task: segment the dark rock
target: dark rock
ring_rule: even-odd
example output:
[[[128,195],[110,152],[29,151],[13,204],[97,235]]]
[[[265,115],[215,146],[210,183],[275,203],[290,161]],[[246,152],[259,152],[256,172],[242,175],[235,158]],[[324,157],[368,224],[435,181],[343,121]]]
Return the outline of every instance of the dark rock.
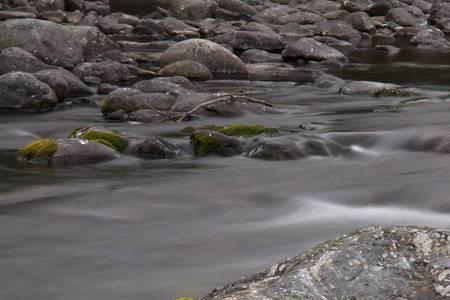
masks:
[[[254,15],[257,13],[256,9],[252,7],[252,6],[242,1],[238,0],[218,0],[216,1],[220,8],[225,9],[229,11],[241,14],[250,15]]]
[[[9,19],[28,18],[36,18],[36,15],[33,13],[21,11],[8,11],[2,10],[4,11],[0,11],[0,21],[6,20]]]
[[[96,77],[100,79],[104,83],[116,83],[127,80],[129,76],[129,72],[128,67],[120,63],[111,61],[105,61],[98,63],[91,63],[89,62],[80,64],[74,69],[74,73],[83,81],[88,77]]]
[[[51,159],[51,165],[72,165],[91,164],[103,162],[119,158],[120,154],[111,148],[98,142],[79,139],[57,139],[58,148]]]
[[[53,90],[46,84],[38,80],[32,74],[21,72],[11,72],[0,76],[0,110],[16,110],[26,112],[36,112],[47,111],[53,108],[57,103],[57,98]]]
[[[437,0],[433,5],[430,12],[430,22],[440,28],[446,31],[450,31],[450,1],[446,0]]]
[[[375,31],[375,26],[370,17],[367,13],[363,12],[356,12],[348,15],[346,17],[347,22],[352,25],[352,27],[360,31],[367,32],[371,33]]]
[[[204,65],[198,62],[189,60],[185,60],[183,61],[179,61],[166,66],[159,71],[157,75],[164,76],[182,76],[195,81],[204,81],[214,79],[209,69]]]
[[[349,42],[356,46],[358,45],[361,40],[361,36],[352,26],[345,22],[341,21],[332,21],[328,20],[326,21],[322,21],[317,24],[320,34],[324,36],[329,36]]]
[[[446,49],[450,48],[450,44],[443,32],[437,29],[426,28],[421,30],[411,38],[410,42],[419,48],[438,49]]]
[[[283,58],[288,59],[299,59],[319,61],[335,61],[343,63],[347,62],[347,58],[342,53],[337,50],[319,42],[311,38],[301,38],[296,42],[288,45],[282,53]]]
[[[268,52],[263,50],[253,49],[249,49],[241,54],[240,57],[244,62],[249,63],[253,63],[274,62],[280,62],[282,61],[282,57],[280,54],[276,54]]]
[[[80,11],[83,9],[84,1],[85,0],[65,0],[65,5],[67,10],[70,11]]]
[[[31,73],[42,70],[51,68],[53,67],[44,63],[39,59],[30,53],[20,48],[15,47],[5,48],[6,49],[1,50],[0,55],[0,75],[3,74],[15,71],[19,71]]]
[[[250,150],[244,154],[245,156],[253,158],[268,160],[293,160],[313,156],[330,156],[331,152],[323,141],[319,139],[288,136],[284,136],[282,137],[260,137],[251,142]]]
[[[20,47],[31,53],[48,64],[61,66],[67,68],[71,68],[84,61],[89,60],[108,50],[115,49],[119,47],[96,28],[92,27],[63,25],[47,21],[31,19],[12,19],[0,23],[0,49],[11,47]]]
[[[105,16],[111,13],[110,6],[100,1],[90,2],[92,1],[85,1],[84,4],[83,10],[86,12],[95,12],[100,15],[103,16]]]
[[[426,21],[426,17],[422,11],[418,8],[413,6],[407,6],[409,7],[395,8],[388,11],[386,15],[386,21],[391,21],[396,23],[402,26],[408,26],[423,25]]]
[[[65,9],[65,1],[63,0],[39,0],[34,3],[34,7],[40,12],[47,11],[53,11],[57,10],[64,11]]]
[[[448,276],[450,245],[448,231],[421,227],[394,227],[384,228],[375,226],[362,229],[339,237],[335,240],[322,243],[299,255],[281,262],[262,272],[216,289],[200,300],[224,300],[228,299],[239,300],[273,299],[284,300],[303,299],[307,300],[320,299],[406,299],[414,300],[425,299],[444,299],[450,295],[447,281]]]
[[[99,85],[97,89],[97,93],[102,95],[106,95],[118,89],[119,87],[115,85],[112,85],[107,83],[103,83]]]
[[[122,88],[114,91],[106,96],[103,100],[101,109],[103,114],[107,116],[111,113],[121,110],[128,114],[141,109],[147,109],[152,108],[163,111],[169,110],[175,102],[175,98],[169,95],[160,93],[143,93],[139,90],[127,88]]]
[[[155,111],[151,109],[140,109],[136,111],[135,111],[128,115],[127,120],[132,121],[144,123],[160,123],[168,120],[166,116]],[[116,112],[107,115],[108,119],[112,120],[112,118]]]
[[[135,156],[148,159],[172,159],[178,157],[181,153],[179,147],[175,144],[171,142],[160,137],[152,137],[144,139],[144,141],[138,144],[133,147],[132,152]]]
[[[134,26],[119,23],[118,21],[108,16],[104,17],[101,17],[97,19],[97,23],[96,24],[97,26],[103,33],[108,34],[131,33],[132,33],[134,28],[132,27]]]
[[[174,44],[161,55],[160,61],[163,66],[182,60],[190,60],[197,61],[203,64],[214,74],[234,74],[247,75],[248,73],[245,66],[240,59],[228,50],[221,46],[211,41],[198,39],[193,39]]]
[[[69,97],[88,96],[93,94],[93,91],[86,86],[79,78],[70,72],[64,69],[47,69],[34,73],[34,76],[39,80],[46,83],[50,86],[55,90],[54,83],[60,81],[64,82],[61,84],[66,87],[63,94],[62,93],[63,98]]]
[[[193,146],[194,154],[199,157],[202,157],[210,155],[229,156],[238,155],[242,153],[242,147],[238,139],[223,134],[215,131],[204,130],[200,130],[193,133],[190,138],[192,146]]]
[[[216,42],[230,45],[233,49],[240,50],[257,49],[269,51],[281,51],[285,46],[280,35],[262,32],[252,31],[238,31],[226,33],[216,38]]]

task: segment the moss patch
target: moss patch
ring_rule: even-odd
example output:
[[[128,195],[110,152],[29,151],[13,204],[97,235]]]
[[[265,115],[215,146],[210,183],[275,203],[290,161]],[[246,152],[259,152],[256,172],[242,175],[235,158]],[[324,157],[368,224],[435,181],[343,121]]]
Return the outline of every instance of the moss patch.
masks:
[[[223,155],[225,152],[225,147],[218,138],[210,134],[206,133],[199,133],[192,135],[191,140],[194,150],[195,155],[201,157],[205,156],[209,154],[216,154]]]
[[[19,149],[19,155],[28,161],[33,160],[50,160],[56,152],[58,148],[58,145],[55,139],[40,139],[26,145]]]
[[[277,128],[267,127],[260,125],[252,125],[234,124],[230,124],[232,125],[223,126],[207,125],[199,128],[191,127],[187,127],[180,131],[184,134],[189,134],[199,129],[204,130],[210,130],[218,132],[230,136],[253,136],[265,134],[275,134],[279,132]]]
[[[123,152],[128,145],[128,141],[124,138],[118,134],[111,132],[105,131],[89,130],[79,136],[79,138],[97,142],[105,145],[119,152]]]

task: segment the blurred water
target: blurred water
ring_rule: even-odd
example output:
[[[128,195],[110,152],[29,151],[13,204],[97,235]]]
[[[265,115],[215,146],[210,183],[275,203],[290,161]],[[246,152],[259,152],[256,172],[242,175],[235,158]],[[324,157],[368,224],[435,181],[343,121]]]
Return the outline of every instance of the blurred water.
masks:
[[[180,296],[197,297],[226,282],[265,268],[283,258],[294,255],[314,244],[364,225],[375,224],[417,224],[450,228],[450,156],[415,150],[415,146],[434,136],[444,136],[450,133],[450,103],[444,99],[434,103],[406,106],[396,113],[376,108],[398,105],[404,99],[339,96],[307,85],[301,86],[290,83],[260,83],[217,81],[204,84],[207,89],[250,89],[286,111],[284,115],[248,116],[237,119],[203,119],[187,125],[241,123],[259,123],[299,131],[299,124],[309,124],[318,128],[313,133],[322,135],[352,148],[356,154],[351,157],[315,158],[284,162],[268,162],[237,157],[227,158],[182,159],[175,161],[147,161],[130,157],[100,165],[55,169],[44,167],[25,167],[15,163],[14,156],[17,148],[39,136],[63,137],[73,128],[91,123],[122,131],[133,137],[159,134],[180,142],[184,139],[175,134],[187,124],[164,124],[154,125],[106,123],[95,108],[80,108],[38,115],[0,115],[0,299],[16,300],[96,299],[173,299]],[[450,66],[446,60],[423,61],[422,57],[402,55],[398,60],[368,53],[357,57],[354,64],[339,72],[340,76],[355,79],[373,79],[449,91]]]

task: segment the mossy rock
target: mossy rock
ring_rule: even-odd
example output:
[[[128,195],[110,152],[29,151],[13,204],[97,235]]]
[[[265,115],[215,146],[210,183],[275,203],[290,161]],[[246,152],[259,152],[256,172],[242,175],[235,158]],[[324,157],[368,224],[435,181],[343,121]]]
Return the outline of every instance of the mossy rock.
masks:
[[[19,152],[20,159],[27,161],[50,161],[58,149],[58,144],[56,140],[52,139],[40,139],[26,145],[19,149],[18,154]]]
[[[393,88],[384,88],[386,89],[382,89],[375,92],[374,96],[377,97],[406,97],[414,95],[410,92],[411,91]]]
[[[223,126],[207,125],[198,129],[216,131],[228,136],[242,136],[247,137],[261,135],[265,134],[266,135],[272,135],[278,133],[279,131],[277,128],[267,127],[260,125],[254,125],[234,124]],[[195,132],[197,129],[193,127],[187,127],[180,131],[184,134],[189,134]]]
[[[72,131],[67,138],[78,138],[97,142],[105,145],[119,152],[123,152],[128,146],[128,142],[126,138],[117,133],[109,131],[98,130],[94,129],[90,129],[84,132],[79,135],[77,135],[82,128],[77,128]]]
[[[198,133],[193,135],[191,139],[194,150],[195,155],[201,157],[206,156],[209,154],[214,154],[223,155],[225,152],[225,148],[218,137],[210,134],[206,132]]]

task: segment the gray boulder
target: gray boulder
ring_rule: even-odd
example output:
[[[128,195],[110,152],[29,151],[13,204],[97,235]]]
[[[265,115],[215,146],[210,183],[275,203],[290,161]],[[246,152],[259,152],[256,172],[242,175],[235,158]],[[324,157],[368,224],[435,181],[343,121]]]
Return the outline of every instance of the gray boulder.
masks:
[[[36,79],[32,74],[21,72],[11,72],[0,76],[0,110],[16,110],[24,112],[36,112],[47,111],[53,108],[57,103],[57,98],[53,90],[46,84]]]
[[[271,33],[252,31],[237,31],[235,32],[229,32],[217,37],[215,41],[221,44],[225,44],[230,45],[233,49],[238,50],[258,49],[263,50],[277,52],[275,51],[280,51],[286,46],[282,40],[281,36],[275,33]]]
[[[206,66],[196,61],[186,60],[178,61],[166,66],[159,71],[157,75],[164,76],[182,76],[195,81],[204,81],[213,79],[211,72]]]
[[[283,58],[288,59],[298,59],[318,61],[335,61],[345,63],[348,61],[344,54],[337,50],[324,44],[317,41],[311,38],[300,38],[297,42],[289,44],[286,48],[282,53]]]
[[[430,22],[438,27],[447,31],[449,31],[450,29],[450,1],[446,0],[441,0],[434,2],[430,12]]]
[[[127,80],[130,74],[127,66],[118,62],[110,61],[103,61],[105,62],[93,63],[89,62],[83,63],[77,66],[73,71],[81,80],[85,80],[85,78],[90,77],[94,77],[99,78],[102,83],[116,83]]]
[[[249,63],[255,63],[274,62],[280,62],[282,61],[282,57],[280,54],[276,54],[268,52],[263,50],[255,49],[250,49],[248,50],[243,52],[240,56],[240,57],[244,62]]]
[[[36,56],[46,63],[51,65],[55,65],[67,68],[72,68],[80,63],[94,58],[105,51],[119,48],[116,44],[109,39],[95,27],[63,25],[47,21],[32,19],[11,19],[0,23],[0,49],[11,47],[20,47]]]
[[[177,145],[171,142],[160,137],[149,137],[142,142],[134,146],[132,150],[133,155],[141,158],[152,159],[170,159],[175,158],[181,154],[181,151]]]
[[[20,48],[16,47],[4,48],[6,49],[1,50],[0,55],[0,75],[3,74],[15,71],[20,71],[24,72],[33,73],[42,70],[52,68],[52,66],[44,63],[39,59],[30,53]]]
[[[59,80],[65,82],[66,88],[63,94],[63,98],[69,97],[88,96],[93,94],[93,91],[88,87],[76,76],[72,73],[64,69],[58,68],[60,69],[50,69],[44,70],[34,73],[34,76],[39,80],[46,83],[53,88],[53,84]]]
[[[181,60],[191,60],[199,62],[205,65],[213,74],[232,74],[247,75],[248,73],[245,66],[241,60],[231,52],[225,48],[211,41],[199,39],[191,39],[189,40],[183,41],[171,46],[161,55],[160,62],[163,66],[165,66]]]
[[[394,227],[384,228],[375,226],[362,229],[339,237],[335,240],[323,243],[299,255],[281,262],[262,272],[216,289],[200,300],[254,300],[267,299],[288,300],[301,299],[305,300],[328,299],[362,299],[383,300],[387,299],[432,300],[445,299],[450,296],[450,287],[448,282],[450,263],[450,231],[418,227]]]
[[[413,26],[422,25],[426,23],[426,17],[424,13],[418,8],[413,6],[409,6],[407,7],[393,8],[387,12],[386,17],[386,21],[391,21],[396,23],[402,26]]]

